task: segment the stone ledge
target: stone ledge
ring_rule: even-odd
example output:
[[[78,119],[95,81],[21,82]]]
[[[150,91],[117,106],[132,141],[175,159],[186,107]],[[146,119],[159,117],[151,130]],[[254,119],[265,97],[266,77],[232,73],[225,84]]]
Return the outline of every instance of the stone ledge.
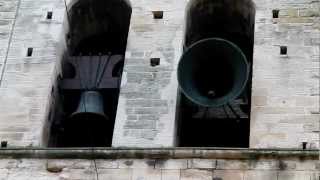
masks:
[[[5,150],[3,147],[0,151],[0,158],[23,158],[46,159],[120,159],[124,158],[131,159],[142,159],[146,158],[153,159],[189,159],[193,158],[206,159],[236,159],[240,160],[275,159],[289,159],[312,160],[319,160],[319,150],[308,150],[284,149],[235,149],[213,148],[6,148]]]

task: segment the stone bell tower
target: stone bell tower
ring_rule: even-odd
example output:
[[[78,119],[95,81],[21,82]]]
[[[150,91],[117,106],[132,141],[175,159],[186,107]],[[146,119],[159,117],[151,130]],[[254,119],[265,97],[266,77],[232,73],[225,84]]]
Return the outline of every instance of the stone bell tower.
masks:
[[[320,120],[320,2],[313,0],[162,0],[156,1],[134,0],[1,0],[0,8],[0,179],[86,180],[90,179],[135,180],[147,179],[162,180],[319,180],[320,164],[319,160]]]

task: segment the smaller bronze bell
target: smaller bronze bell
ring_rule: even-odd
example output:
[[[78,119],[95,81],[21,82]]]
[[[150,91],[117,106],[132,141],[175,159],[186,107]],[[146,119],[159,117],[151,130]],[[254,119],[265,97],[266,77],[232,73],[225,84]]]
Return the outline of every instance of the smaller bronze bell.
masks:
[[[77,110],[67,119],[65,128],[66,132],[66,136],[68,144],[67,146],[72,147],[100,147],[105,146],[108,139],[105,138],[106,134],[108,134],[111,124],[108,117],[105,115],[104,110],[103,97],[101,93],[97,91],[84,91],[81,95],[79,104]]]
[[[95,123],[92,121],[99,120],[108,120],[108,117],[105,115],[104,110],[103,98],[101,94],[97,91],[83,91],[81,95],[79,104],[77,110],[73,113],[71,114],[70,118],[73,119],[81,119],[88,118],[90,119],[86,119],[92,123]]]

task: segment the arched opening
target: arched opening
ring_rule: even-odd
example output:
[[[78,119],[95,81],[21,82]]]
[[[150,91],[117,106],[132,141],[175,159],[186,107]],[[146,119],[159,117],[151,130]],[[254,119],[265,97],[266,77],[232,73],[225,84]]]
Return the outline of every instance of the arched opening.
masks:
[[[187,7],[184,43],[184,53],[180,61],[178,71],[178,78],[180,86],[180,93],[177,106],[178,130],[178,146],[217,147],[249,147],[250,119],[252,64],[254,36],[255,8],[254,3],[250,0],[190,0]],[[239,76],[245,76],[240,89],[239,81]],[[233,94],[235,98],[230,98]],[[215,90],[207,90],[211,88]]]
[[[110,0],[106,1],[98,0],[82,0],[74,4],[69,11],[70,40],[69,49],[70,54],[75,55],[81,54],[85,55],[102,53],[103,54],[111,52],[113,54],[124,54],[126,47],[127,37],[131,14],[131,6],[126,0]]]
[[[72,4],[68,12],[68,31],[66,34],[66,51],[60,63],[61,72],[57,79],[56,86],[57,92],[51,96],[52,103],[50,107],[51,117],[50,116],[49,136],[47,144],[50,147],[106,147],[111,146],[112,137],[118,99],[121,76],[123,65],[131,14],[131,6],[126,0],[110,0],[106,1],[98,0],[80,0]]]

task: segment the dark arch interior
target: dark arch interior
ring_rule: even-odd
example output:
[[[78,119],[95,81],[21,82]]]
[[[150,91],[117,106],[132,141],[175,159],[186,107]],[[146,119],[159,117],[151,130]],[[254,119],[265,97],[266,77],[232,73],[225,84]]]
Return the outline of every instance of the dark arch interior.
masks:
[[[70,26],[70,39],[69,50],[72,55],[77,55],[81,53],[83,55],[102,53],[102,54],[110,52],[113,54],[124,54],[126,47],[127,37],[131,14],[132,10],[129,4],[123,0],[81,0],[71,8],[69,12],[70,20],[69,24]]]
[[[250,66],[250,71],[249,80],[241,96],[236,100],[227,105],[216,108],[208,108],[202,107],[192,102],[180,91],[177,107],[178,131],[178,146],[189,147],[249,147],[250,116],[251,96],[251,79],[254,35],[255,9],[254,3],[250,0],[190,0],[187,7],[185,30],[184,45],[185,50],[198,41],[208,38],[221,38],[230,41],[238,46],[245,55]],[[200,67],[200,71],[218,71],[228,72],[228,69],[222,71],[220,67]],[[207,77],[196,77],[193,79],[211,79]],[[189,81],[197,85],[198,82]],[[219,76],[222,81],[224,76]],[[202,73],[206,75],[211,73]]]
[[[234,43],[239,46],[246,55],[249,61],[252,61],[253,49],[254,34],[255,12],[255,6],[251,0],[204,0],[200,1],[196,0],[191,0],[188,5],[187,9],[185,39],[185,47],[188,47],[194,43],[202,39],[213,37],[217,37],[225,39],[230,41]]]
[[[130,4],[124,0],[79,0],[70,9],[68,13],[69,31],[66,35],[67,39],[67,51],[61,63],[62,72],[57,79],[56,91],[52,95],[52,104],[49,113],[48,120],[50,124],[50,136],[48,142],[48,147],[89,147],[93,146],[100,147],[106,147],[111,146],[114,124],[119,94],[119,87],[101,88],[97,86],[87,89],[80,88],[62,89],[62,82],[66,79],[73,79],[81,77],[80,83],[87,84],[97,84],[100,74],[95,72],[105,73],[104,69],[111,69],[110,77],[120,79],[123,67],[128,33],[132,9]],[[95,99],[94,105],[100,104],[103,107],[99,109],[100,113],[105,115],[108,118],[101,118],[102,116],[95,114],[81,113],[81,106],[83,102],[92,103],[83,99],[82,95],[89,90],[98,91],[102,98]],[[106,63],[107,58],[100,58],[105,55],[112,56],[120,56],[123,58],[115,65],[110,67],[112,63]],[[77,58],[87,59],[86,63],[83,61],[77,61]],[[79,69],[86,69],[88,73],[81,72]],[[92,79],[94,73],[98,74],[94,80]],[[105,78],[110,76],[100,76]],[[80,113],[75,116],[75,112]]]

